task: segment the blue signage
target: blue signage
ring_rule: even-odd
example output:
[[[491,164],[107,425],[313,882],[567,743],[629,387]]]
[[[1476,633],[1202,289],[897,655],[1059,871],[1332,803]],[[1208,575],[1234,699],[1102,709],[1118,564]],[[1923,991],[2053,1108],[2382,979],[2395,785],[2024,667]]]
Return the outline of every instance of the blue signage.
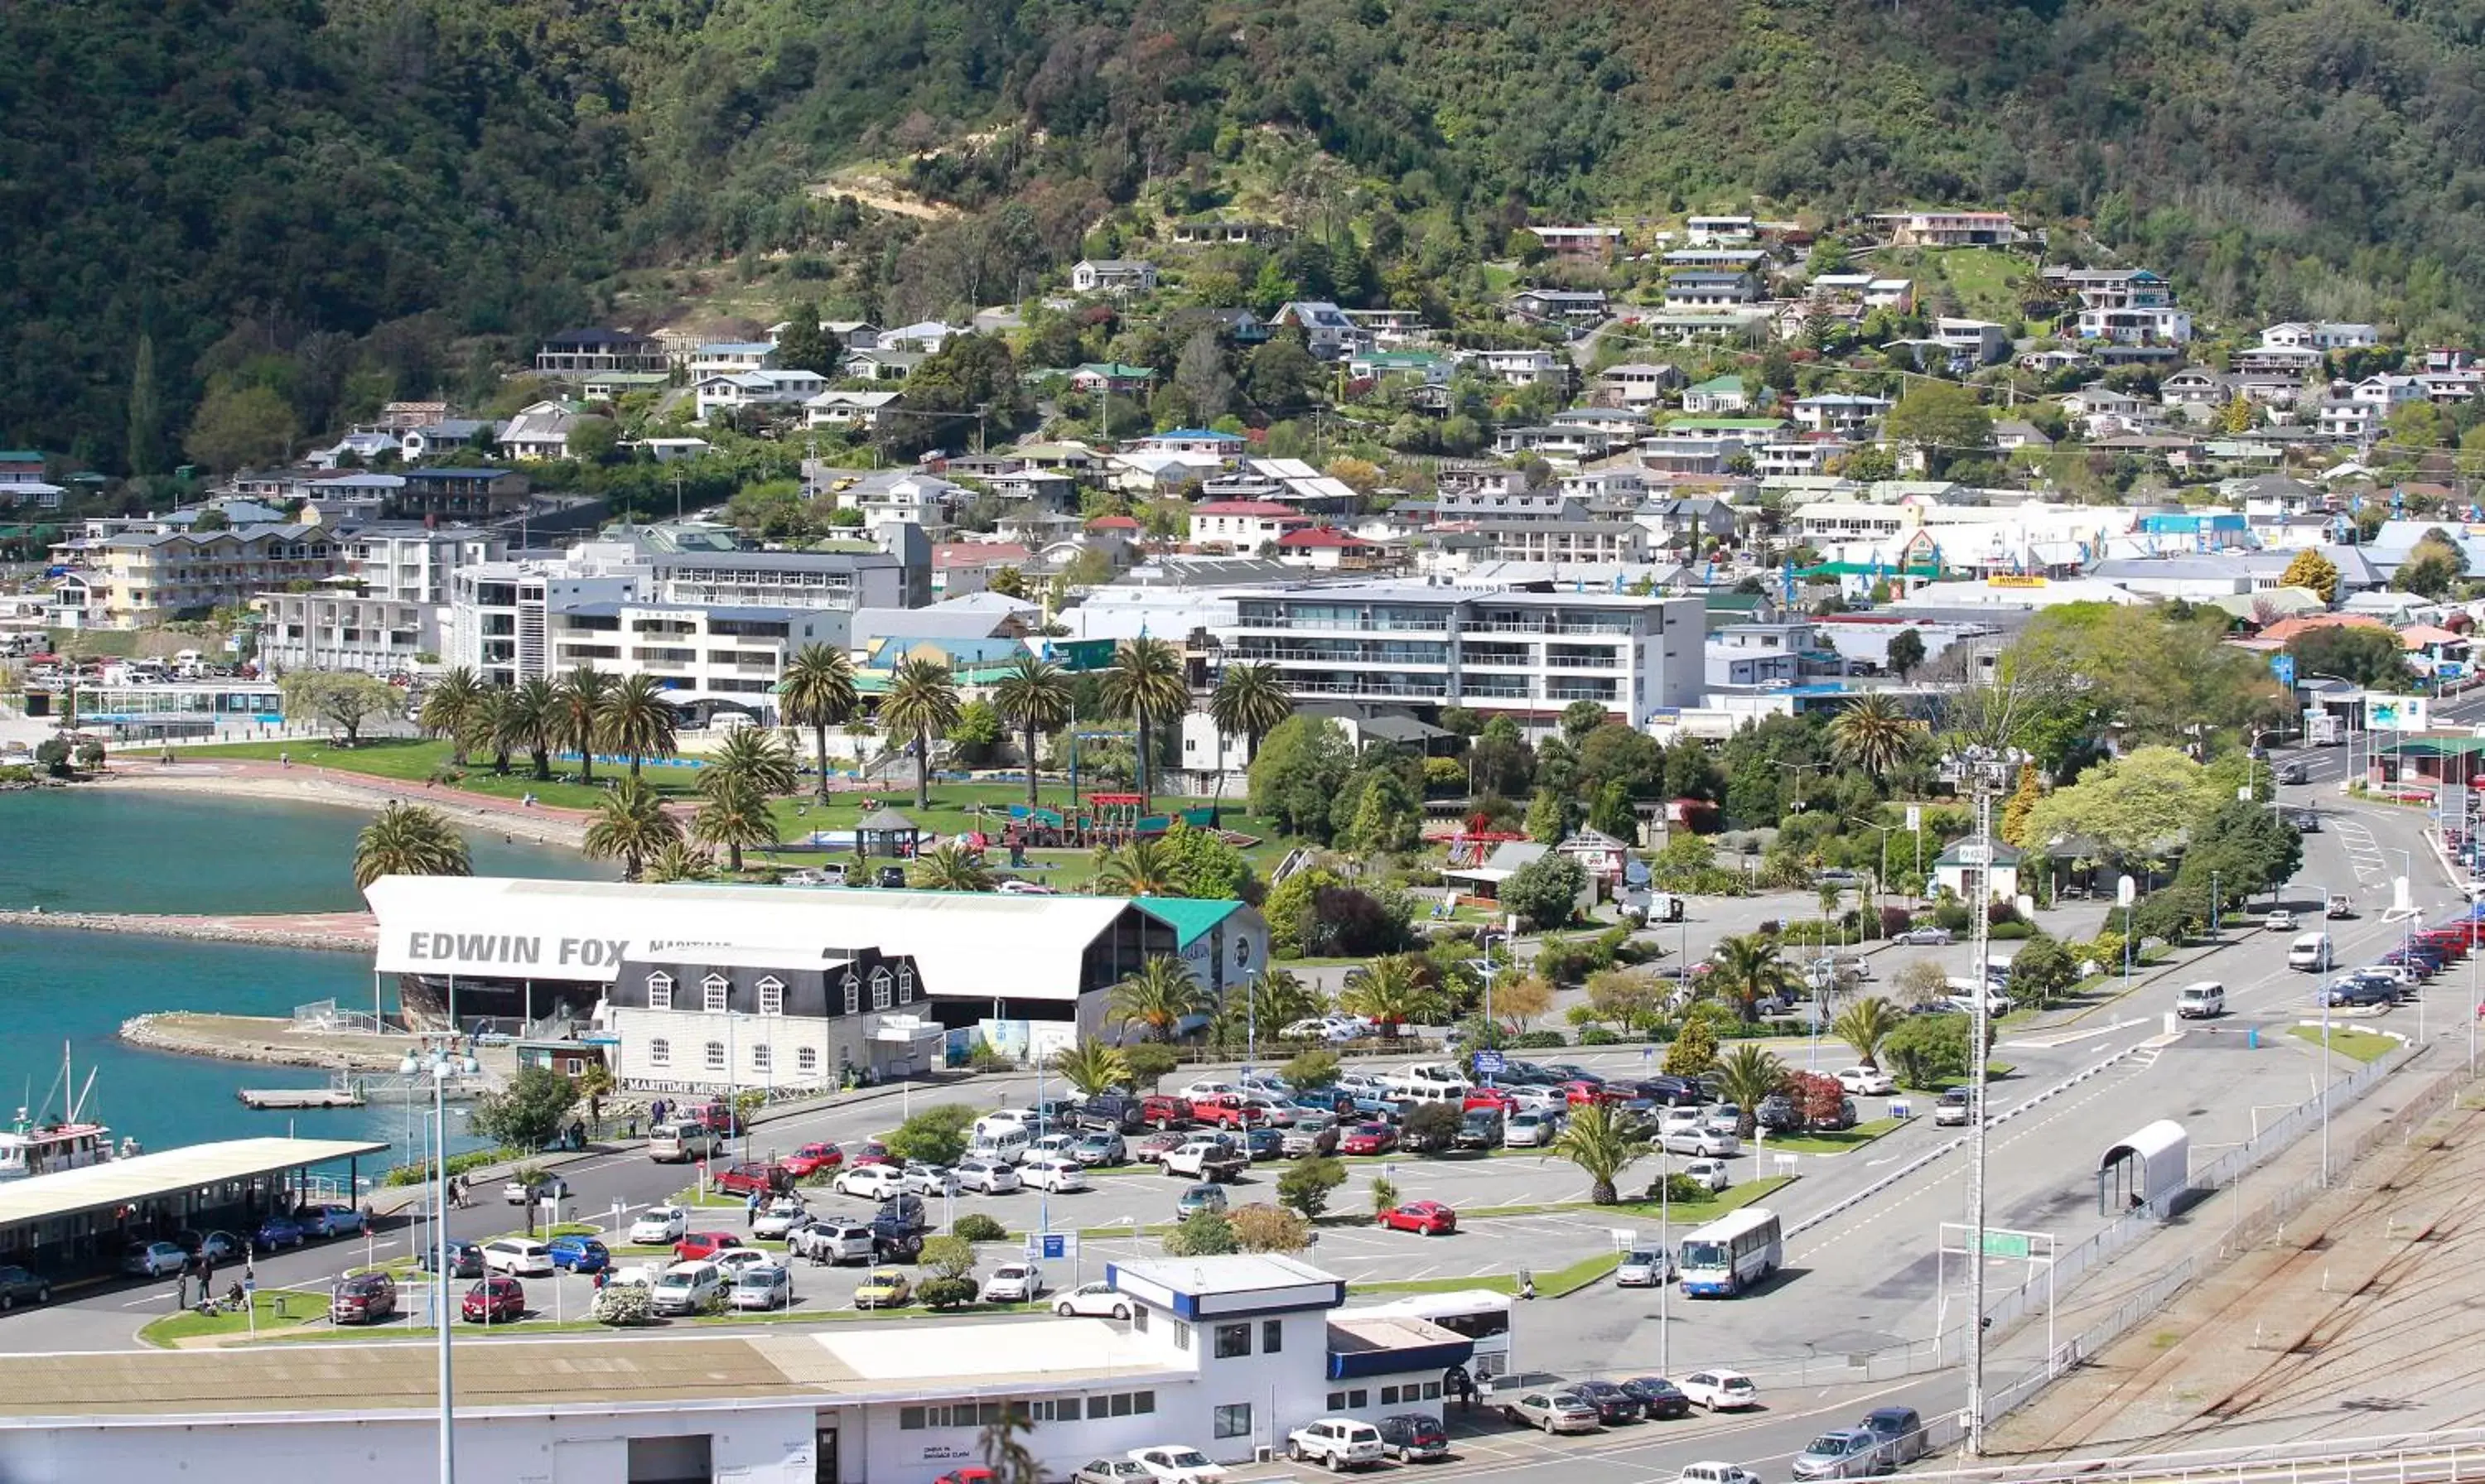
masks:
[[[1041,1234],[1039,1255],[1043,1259],[1057,1260],[1067,1256],[1067,1239],[1065,1234]]]
[[[1483,1050],[1476,1054],[1474,1060],[1475,1068],[1480,1074],[1490,1075],[1499,1074],[1506,1070],[1507,1063],[1502,1054],[1493,1050]]]
[[[2295,659],[2290,655],[2280,653],[2270,656],[2270,666],[2272,673],[2281,687],[2292,688],[2295,684]]]

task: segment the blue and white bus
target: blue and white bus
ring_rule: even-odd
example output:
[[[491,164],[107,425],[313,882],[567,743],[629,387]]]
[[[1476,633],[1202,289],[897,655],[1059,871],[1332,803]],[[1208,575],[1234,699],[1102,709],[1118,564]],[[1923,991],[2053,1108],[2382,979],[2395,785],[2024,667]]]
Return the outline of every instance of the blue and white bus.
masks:
[[[1784,1261],[1781,1225],[1776,1214],[1760,1207],[1744,1207],[1696,1230],[1682,1240],[1678,1257],[1682,1291],[1688,1296],[1734,1297],[1780,1267]]]

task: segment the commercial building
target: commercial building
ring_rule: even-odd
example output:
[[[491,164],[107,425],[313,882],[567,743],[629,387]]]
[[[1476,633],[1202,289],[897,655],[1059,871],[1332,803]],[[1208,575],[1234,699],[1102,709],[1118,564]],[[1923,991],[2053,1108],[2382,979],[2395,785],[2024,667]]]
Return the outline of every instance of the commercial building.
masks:
[[[688,1092],[835,1085],[850,1067],[887,1074],[930,1056],[917,1042],[953,1033],[1041,1056],[1106,1030],[1106,990],[1153,957],[1176,956],[1215,998],[1256,980],[1267,962],[1268,930],[1257,912],[1236,902],[760,886],[388,877],[365,889],[380,929],[375,973],[393,977],[407,1017],[429,1024],[563,1019],[586,1028],[626,1088]],[[863,852],[887,859],[920,843],[913,825],[886,811],[863,822]],[[819,844],[853,850],[852,837]]]
[[[562,671],[583,665],[618,678],[646,674],[664,688],[677,704],[721,704],[767,724],[777,721],[776,690],[788,661],[807,643],[824,643],[840,650],[846,647],[850,615],[834,609],[628,603],[582,603],[551,615],[553,665]]]
[[[914,1484],[981,1456],[981,1436],[1009,1411],[1028,1424],[1018,1435],[1043,1477],[1063,1478],[1091,1459],[1179,1443],[1233,1466],[1283,1450],[1288,1432],[1322,1417],[1441,1412],[1443,1375],[1474,1358],[1476,1342],[1422,1317],[1342,1308],[1346,1284],[1324,1270],[1283,1255],[1110,1261],[1103,1269],[1128,1317],[839,1326],[803,1333],[517,1338],[460,1344],[455,1369],[456,1463],[464,1477],[572,1484],[656,1484],[730,1479],[745,1484]],[[309,1344],[246,1349],[0,1357],[0,1473],[31,1484],[148,1474],[177,1451],[183,1477],[201,1484],[262,1484],[275,1458],[290,1475],[353,1477],[364,1484],[420,1484],[436,1476],[437,1375],[428,1344]],[[1068,1288],[1076,1271],[1063,1259],[1052,1282]]]
[[[1695,704],[1702,686],[1703,617],[1699,600],[1564,592],[1470,589],[1386,581],[1238,591],[1236,619],[1215,633],[1228,660],[1270,663],[1297,698],[1358,697],[1395,700],[1422,710],[1457,705],[1544,726],[1576,701],[1595,701],[1632,726],[1657,709]]]
[[[273,590],[257,594],[252,603],[261,616],[258,651],[263,667],[279,672],[300,669],[351,669],[385,677],[409,670],[424,656],[436,657],[444,645],[453,572],[506,557],[506,538],[499,533],[468,527],[430,527],[410,524],[341,526],[335,537],[343,556],[343,571],[309,591]]]

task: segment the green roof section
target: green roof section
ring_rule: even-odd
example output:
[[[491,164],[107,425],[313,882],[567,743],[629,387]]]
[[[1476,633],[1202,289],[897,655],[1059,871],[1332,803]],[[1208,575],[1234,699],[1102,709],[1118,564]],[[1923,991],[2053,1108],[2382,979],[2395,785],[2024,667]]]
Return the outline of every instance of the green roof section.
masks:
[[[1145,897],[1133,899],[1135,905],[1175,930],[1180,947],[1186,950],[1239,910],[1243,904],[1237,901]]]
[[[1725,393],[1738,393],[1744,391],[1744,382],[1739,374],[1724,374],[1698,384],[1688,389],[1691,392]]]
[[[1142,380],[1153,379],[1156,373],[1153,367],[1140,365],[1129,365],[1112,363],[1099,364],[1082,364],[1071,374],[1087,374],[1112,379]]]

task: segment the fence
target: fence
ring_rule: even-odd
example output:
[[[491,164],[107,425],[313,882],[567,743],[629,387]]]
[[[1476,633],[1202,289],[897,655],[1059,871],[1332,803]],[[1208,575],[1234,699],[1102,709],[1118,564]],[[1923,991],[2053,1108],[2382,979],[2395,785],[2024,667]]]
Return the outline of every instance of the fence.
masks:
[[[291,1028],[296,1031],[345,1031],[369,1034],[388,1034],[394,1029],[370,1012],[343,1009],[333,999],[294,1006],[291,1012]]]
[[[2088,1484],[2405,1484],[2435,1480],[2461,1481],[2485,1477],[2485,1430],[2458,1430],[2123,1456],[2106,1462],[2094,1459],[2017,1463],[2005,1468],[1945,1471],[1941,1477],[1964,1484],[2046,1484],[2076,1479]]]

